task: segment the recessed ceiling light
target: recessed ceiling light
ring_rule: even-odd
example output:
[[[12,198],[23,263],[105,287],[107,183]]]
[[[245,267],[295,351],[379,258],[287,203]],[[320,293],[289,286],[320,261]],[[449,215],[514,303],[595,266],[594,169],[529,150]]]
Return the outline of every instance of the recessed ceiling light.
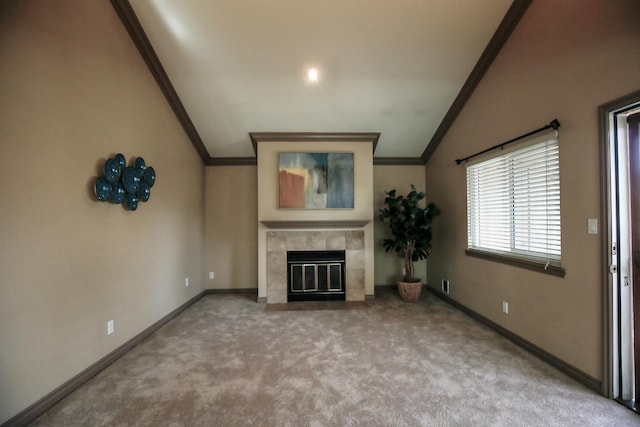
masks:
[[[319,76],[318,68],[312,67],[307,70],[307,78],[310,82],[314,83],[318,82]]]

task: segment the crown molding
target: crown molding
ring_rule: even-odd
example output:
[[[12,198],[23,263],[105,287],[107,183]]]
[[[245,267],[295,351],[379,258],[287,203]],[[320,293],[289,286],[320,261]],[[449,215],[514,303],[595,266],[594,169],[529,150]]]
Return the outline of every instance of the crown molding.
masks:
[[[257,156],[257,145],[261,142],[290,142],[338,141],[347,142],[368,142],[372,143],[372,147],[374,154],[380,136],[379,132],[288,132],[249,132],[249,134],[254,151]]]
[[[373,162],[374,166],[407,166],[411,165],[418,166],[416,165],[424,166],[424,163],[421,158],[417,157],[374,157]]]
[[[257,165],[257,157],[209,157],[205,162],[205,166],[253,166]]]

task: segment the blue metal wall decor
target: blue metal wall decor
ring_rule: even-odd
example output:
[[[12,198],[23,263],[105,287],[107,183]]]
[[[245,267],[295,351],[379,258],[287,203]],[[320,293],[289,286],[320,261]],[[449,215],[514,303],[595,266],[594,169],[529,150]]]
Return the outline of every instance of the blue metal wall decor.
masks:
[[[147,167],[146,163],[142,157],[137,157],[132,166],[126,166],[126,160],[123,154],[119,153],[112,158],[106,160],[103,167],[103,175],[96,178],[94,188],[97,199],[102,202],[108,201],[114,204],[119,204],[123,203],[126,209],[131,210],[136,210],[138,206],[138,201],[147,202],[150,197],[150,189],[154,185],[156,178],[155,170],[151,166]]]

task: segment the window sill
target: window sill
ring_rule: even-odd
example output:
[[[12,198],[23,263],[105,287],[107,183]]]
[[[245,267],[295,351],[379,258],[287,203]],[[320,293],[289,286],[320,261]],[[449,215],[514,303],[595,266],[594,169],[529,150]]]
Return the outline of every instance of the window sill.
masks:
[[[481,251],[473,249],[468,249],[465,251],[466,255],[488,260],[506,264],[538,272],[563,278],[566,272],[564,268],[550,265],[545,268],[545,263],[527,260],[511,257],[504,255]]]

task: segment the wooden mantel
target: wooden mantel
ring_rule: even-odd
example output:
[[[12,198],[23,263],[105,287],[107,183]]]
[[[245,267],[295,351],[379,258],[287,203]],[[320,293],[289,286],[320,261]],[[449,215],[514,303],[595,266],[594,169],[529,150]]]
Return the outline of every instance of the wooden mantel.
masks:
[[[287,220],[278,220],[270,221],[266,220],[260,222],[267,227],[273,229],[320,229],[343,228],[361,228],[368,224],[371,220],[299,220],[295,221]]]

